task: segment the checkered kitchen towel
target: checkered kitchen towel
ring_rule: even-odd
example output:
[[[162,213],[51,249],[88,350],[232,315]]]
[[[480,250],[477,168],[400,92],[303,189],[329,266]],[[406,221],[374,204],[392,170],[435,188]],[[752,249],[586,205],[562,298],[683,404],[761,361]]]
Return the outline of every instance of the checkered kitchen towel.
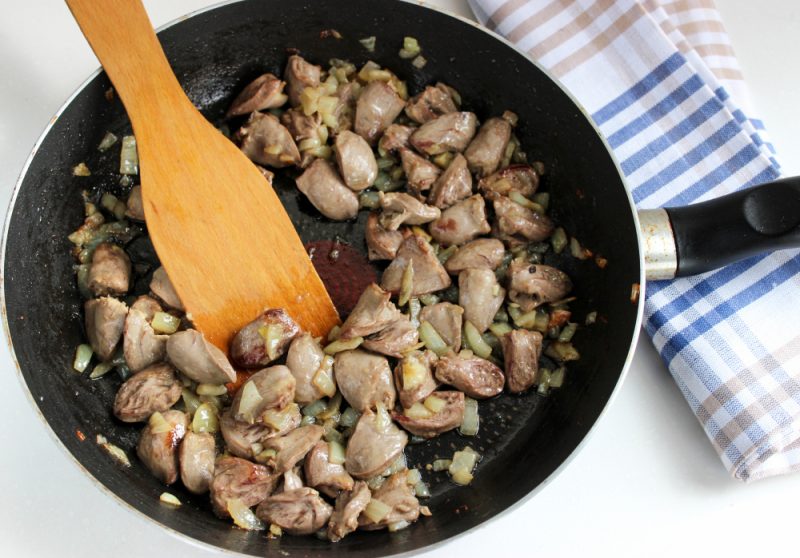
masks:
[[[779,177],[779,167],[759,121],[753,118],[746,87],[713,0],[469,0],[480,20],[518,45],[560,80],[587,109],[615,152],[636,203],[642,208],[686,204],[701,201]],[[645,309],[646,329],[727,468],[738,479],[751,480],[800,469],[800,256],[793,250],[755,258],[698,277],[649,283]]]

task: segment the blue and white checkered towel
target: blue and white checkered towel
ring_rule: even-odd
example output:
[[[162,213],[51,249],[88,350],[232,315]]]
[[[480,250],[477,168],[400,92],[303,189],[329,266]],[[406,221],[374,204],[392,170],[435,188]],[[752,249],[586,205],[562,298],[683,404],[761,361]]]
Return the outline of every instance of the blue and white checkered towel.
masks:
[[[779,177],[779,166],[759,120],[754,119],[746,87],[713,0],[469,0],[479,20],[517,44],[560,80],[581,102],[615,150],[635,202],[642,208],[687,204],[702,201]],[[796,250],[753,258],[698,277],[649,283],[646,291],[645,328],[727,468],[736,478],[751,480],[800,469],[800,256]]]

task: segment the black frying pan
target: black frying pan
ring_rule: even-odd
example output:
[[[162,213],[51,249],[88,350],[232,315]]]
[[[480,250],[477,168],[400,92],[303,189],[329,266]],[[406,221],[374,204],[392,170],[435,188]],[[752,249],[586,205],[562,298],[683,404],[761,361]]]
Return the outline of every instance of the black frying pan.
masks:
[[[505,395],[481,404],[481,431],[475,439],[462,439],[455,432],[408,450],[409,463],[417,465],[452,455],[453,446],[473,445],[484,456],[473,483],[467,489],[454,486],[444,474],[423,473],[434,493],[428,504],[435,514],[400,532],[355,533],[335,545],[308,537],[289,537],[269,542],[262,534],[242,532],[212,515],[207,497],[194,497],[176,485],[170,488],[185,504],[176,510],[164,508],[157,499],[164,487],[136,462],[134,449],[140,427],[119,424],[111,415],[111,402],[121,380],[110,375],[96,382],[70,372],[74,348],[83,341],[81,303],[74,281],[67,237],[83,220],[80,190],[88,186],[95,191],[116,188],[116,152],[98,153],[96,147],[105,132],[130,133],[122,103],[104,97],[111,84],[103,73],[94,78],[68,104],[45,135],[18,186],[6,224],[4,252],[4,292],[7,327],[20,370],[36,404],[59,439],[89,473],[133,507],[170,528],[208,544],[257,556],[279,550],[295,557],[325,552],[362,556],[390,555],[423,548],[467,531],[519,502],[552,475],[587,435],[607,403],[629,361],[639,329],[642,302],[630,302],[631,284],[644,282],[636,215],[614,162],[597,131],[573,100],[529,59],[493,35],[469,23],[414,4],[387,0],[307,0],[291,2],[246,0],[205,11],[170,27],[159,35],[171,64],[188,95],[210,120],[219,122],[231,99],[251,79],[268,70],[280,75],[290,47],[318,64],[336,56],[361,64],[370,58],[395,70],[414,93],[427,83],[442,80],[454,86],[463,96],[464,105],[484,119],[510,108],[521,117],[517,133],[531,159],[545,161],[550,169],[544,186],[551,194],[554,219],[610,263],[603,271],[592,262],[567,257],[553,262],[569,273],[575,282],[574,316],[580,318],[596,310],[601,319],[574,339],[583,358],[571,366],[565,386],[546,399],[532,393],[521,396]],[[357,223],[333,223],[319,219],[307,203],[297,197],[291,179],[279,174],[274,185],[305,242],[340,237],[363,252],[363,213]],[[417,71],[396,56],[404,35],[418,37],[429,63]],[[119,468],[93,440],[98,432],[124,449],[134,461],[132,469]],[[708,248],[689,239],[678,246],[689,257],[686,271],[711,263]],[[88,179],[71,177],[71,166],[85,160],[94,173]],[[136,258],[153,263],[156,257],[146,242],[137,241]],[[376,53],[368,55],[357,40],[370,34],[378,37]],[[782,236],[770,230],[774,243],[797,242],[800,233]],[[344,38],[320,37],[321,30],[337,29]],[[144,289],[148,277],[140,277],[136,289]]]

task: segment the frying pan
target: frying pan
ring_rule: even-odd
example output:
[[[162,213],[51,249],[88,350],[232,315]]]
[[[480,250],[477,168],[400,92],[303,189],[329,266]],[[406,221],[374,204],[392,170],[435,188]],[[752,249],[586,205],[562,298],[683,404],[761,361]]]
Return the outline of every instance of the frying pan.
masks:
[[[435,514],[400,533],[355,533],[335,545],[307,537],[268,541],[261,535],[243,532],[212,516],[206,497],[194,497],[177,485],[170,488],[185,504],[177,510],[166,509],[157,500],[164,488],[136,461],[134,449],[139,429],[119,424],[110,413],[110,403],[121,381],[111,375],[97,382],[69,372],[74,348],[83,340],[80,298],[74,284],[67,236],[82,221],[81,188],[117,190],[114,153],[98,154],[95,148],[107,130],[119,135],[130,130],[122,105],[105,97],[110,84],[103,73],[90,80],[64,109],[44,137],[17,187],[6,223],[3,261],[5,314],[8,334],[25,383],[54,433],[86,471],[129,505],[171,529],[205,543],[246,554],[261,555],[278,550],[297,556],[326,552],[365,556],[398,554],[433,545],[475,527],[519,502],[550,478],[584,440],[608,402],[628,364],[639,329],[642,302],[629,300],[632,283],[643,284],[644,266],[636,213],[605,143],[577,104],[530,60],[497,37],[464,21],[414,5],[386,0],[357,0],[346,3],[327,0],[287,3],[254,0],[225,5],[193,16],[159,33],[169,59],[189,96],[210,120],[218,123],[232,96],[252,78],[266,71],[281,73],[289,46],[319,64],[334,56],[361,64],[369,58],[394,69],[415,93],[426,83],[441,80],[453,85],[482,120],[508,108],[520,114],[518,134],[531,159],[546,161],[549,171],[545,186],[551,193],[554,219],[610,263],[602,270],[592,262],[566,258],[554,261],[574,278],[576,301],[572,307],[577,318],[595,310],[602,319],[574,339],[583,358],[571,366],[565,386],[546,399],[534,394],[501,397],[481,404],[482,432],[473,440],[452,433],[423,446],[409,446],[409,462],[415,465],[451,455],[454,448],[469,443],[484,455],[472,486],[458,489],[441,474],[423,473],[434,494],[428,503]],[[363,251],[363,216],[355,223],[331,223],[317,218],[315,212],[295,195],[291,180],[279,174],[275,187],[305,241],[339,237]],[[418,37],[429,63],[417,71],[395,55],[404,35]],[[101,433],[132,456],[134,468],[119,468],[93,441]],[[80,180],[71,176],[70,167],[85,159],[94,175]],[[377,52],[368,55],[356,39],[377,34]],[[137,242],[135,253],[142,263],[155,260],[146,242]],[[688,261],[712,264],[703,245],[688,241],[698,255]],[[671,261],[676,247],[663,235],[664,260]],[[320,38],[320,30],[336,28],[344,39]],[[779,243],[793,240],[780,232],[769,237]],[[141,277],[135,288],[143,289],[148,278]],[[655,224],[666,228],[662,213]]]

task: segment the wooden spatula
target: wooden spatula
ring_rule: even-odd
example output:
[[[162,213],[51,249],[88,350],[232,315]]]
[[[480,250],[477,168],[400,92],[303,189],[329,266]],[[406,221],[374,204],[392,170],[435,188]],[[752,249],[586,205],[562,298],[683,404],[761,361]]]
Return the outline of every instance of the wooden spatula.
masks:
[[[256,167],[197,111],[181,88],[170,67],[140,0],[65,0],[126,107],[138,145],[143,202],[148,230],[158,255],[195,326],[212,342],[227,352],[230,336],[268,307],[282,307],[313,335],[322,335],[340,321],[337,312],[277,195]]]

